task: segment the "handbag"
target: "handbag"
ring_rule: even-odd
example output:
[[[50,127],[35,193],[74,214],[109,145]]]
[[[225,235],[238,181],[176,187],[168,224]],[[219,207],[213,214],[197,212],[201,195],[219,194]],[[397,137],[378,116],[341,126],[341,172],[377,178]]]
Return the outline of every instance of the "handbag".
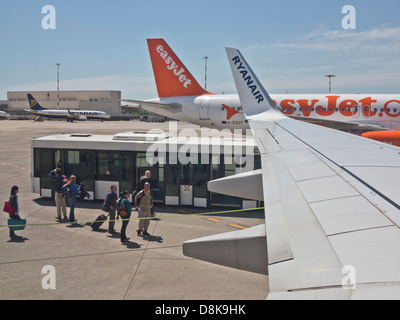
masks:
[[[9,213],[11,215],[15,213],[15,209],[14,208],[9,201],[6,201],[4,204],[4,206],[3,211]]]
[[[15,231],[16,230],[24,230],[26,225],[26,219],[22,219],[16,220],[12,219],[8,219],[8,225],[10,229],[11,230]]]
[[[101,210],[105,212],[110,212],[110,210],[108,206],[107,207],[104,201],[101,207]]]

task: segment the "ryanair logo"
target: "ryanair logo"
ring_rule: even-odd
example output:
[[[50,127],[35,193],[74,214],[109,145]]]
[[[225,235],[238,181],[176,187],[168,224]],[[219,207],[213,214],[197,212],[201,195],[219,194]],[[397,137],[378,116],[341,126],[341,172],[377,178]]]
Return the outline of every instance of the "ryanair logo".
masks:
[[[30,104],[31,108],[35,107],[37,104],[38,103],[34,100],[30,100]]]
[[[237,56],[232,59],[232,60],[242,76],[246,84],[251,91],[256,100],[258,104],[263,101],[265,100],[263,96],[251,76],[251,74],[246,68],[243,64],[238,56]]]

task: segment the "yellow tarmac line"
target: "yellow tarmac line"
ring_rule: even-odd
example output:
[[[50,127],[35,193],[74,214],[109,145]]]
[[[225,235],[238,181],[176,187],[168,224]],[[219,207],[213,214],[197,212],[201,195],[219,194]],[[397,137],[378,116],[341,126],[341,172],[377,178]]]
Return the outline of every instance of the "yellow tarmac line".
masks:
[[[221,220],[220,219],[212,218],[205,218],[208,220],[215,222],[220,222]]]
[[[232,227],[240,229],[247,229],[248,227],[242,225],[236,224],[229,224],[230,227]]]
[[[197,216],[212,215],[229,213],[253,211],[257,210],[264,209],[264,207],[259,207],[257,208],[241,209],[221,211],[208,212],[196,213],[192,213],[181,215],[183,214],[169,214],[158,217],[155,217],[160,219],[171,218],[179,218],[185,216]],[[42,226],[61,225],[72,224],[69,222],[55,222],[51,223],[29,224],[23,226]],[[135,221],[144,220],[149,220],[154,219],[154,217],[145,217],[146,218],[140,218],[120,219],[108,220],[109,221],[124,221],[137,220]],[[96,222],[92,220],[93,221],[81,221],[72,223],[73,224],[77,224],[81,225]],[[234,224],[229,226],[234,226],[237,228],[246,229],[247,227],[239,225]],[[8,228],[8,225],[0,225],[0,228]],[[14,225],[14,227],[21,226],[23,225]],[[103,221],[107,221],[107,219]]]

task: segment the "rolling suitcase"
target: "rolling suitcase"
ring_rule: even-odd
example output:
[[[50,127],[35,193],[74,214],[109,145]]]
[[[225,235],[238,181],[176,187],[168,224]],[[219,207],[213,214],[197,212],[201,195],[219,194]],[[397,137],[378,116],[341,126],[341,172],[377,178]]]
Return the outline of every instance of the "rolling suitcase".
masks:
[[[107,216],[104,214],[100,214],[102,215],[99,215],[95,221],[91,224],[91,227],[93,231],[97,231],[103,223],[107,220],[108,216],[107,214]]]

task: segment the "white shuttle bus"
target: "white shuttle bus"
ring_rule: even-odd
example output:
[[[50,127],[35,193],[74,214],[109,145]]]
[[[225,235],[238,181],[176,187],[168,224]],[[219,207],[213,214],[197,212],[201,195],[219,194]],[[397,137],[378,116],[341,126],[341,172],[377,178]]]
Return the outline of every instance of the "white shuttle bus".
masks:
[[[79,183],[84,183],[86,189],[91,196],[89,200],[103,200],[112,184],[116,184],[120,190],[127,190],[131,192],[135,190],[137,182],[147,169],[151,171],[151,188],[154,200],[159,204],[172,205],[178,206],[183,205],[199,207],[220,206],[243,208],[249,208],[259,206],[259,201],[245,199],[212,193],[207,190],[207,181],[244,172],[252,171],[260,168],[260,155],[252,137],[218,137],[202,136],[197,138],[192,136],[181,136],[182,130],[175,138],[168,133],[159,133],[155,134],[130,132],[113,135],[70,134],[56,134],[32,139],[32,192],[39,194],[43,197],[52,197],[50,174],[48,173],[56,167],[60,167],[67,178],[72,174],[76,175]]]

